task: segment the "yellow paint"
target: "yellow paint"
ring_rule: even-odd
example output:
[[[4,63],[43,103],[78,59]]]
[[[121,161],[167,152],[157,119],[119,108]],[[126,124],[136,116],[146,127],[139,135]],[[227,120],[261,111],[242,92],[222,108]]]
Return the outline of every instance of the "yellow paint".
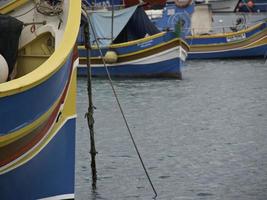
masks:
[[[227,46],[225,47],[230,46],[236,44],[238,44],[245,41],[252,39],[258,36],[258,35],[264,33],[262,32],[266,32],[267,34],[267,28],[266,28],[261,31],[257,33],[252,35],[249,37],[244,39],[231,42],[223,43],[219,43],[204,45],[200,44],[202,45],[191,45],[190,47],[191,49],[198,48],[204,48],[202,49],[209,47],[216,47]]]
[[[30,0],[14,0],[7,4],[2,6],[1,8],[0,6],[0,14],[6,14],[19,7],[27,3]]]
[[[60,97],[59,98],[49,110],[37,119],[32,123],[27,126],[24,127],[14,132],[7,135],[4,135],[0,137],[0,147],[6,146],[7,145],[25,136],[38,127],[46,120],[47,120],[55,108],[58,103],[59,103]]]
[[[1,85],[0,86],[0,97],[15,94],[33,87],[46,80],[64,64],[69,54],[71,53],[75,43],[79,28],[81,7],[81,2],[76,0],[71,0],[69,5],[70,9],[66,30],[64,33],[63,40],[59,47],[49,59],[33,71],[22,77]],[[64,124],[70,119],[76,117],[76,66],[72,72],[70,84],[66,96],[65,101],[62,107],[61,114],[57,122],[55,121],[47,135],[35,146],[29,151],[14,161],[0,168],[0,175],[23,164],[38,154],[53,138]],[[37,127],[49,117],[60,100],[60,97],[49,110],[49,111],[28,126],[8,135],[0,137],[0,146],[4,146],[26,135]],[[39,54],[34,50],[32,51],[33,45],[29,48],[25,47],[20,56],[33,57],[37,56],[42,57],[42,55],[32,55],[31,53],[33,52]],[[48,49],[46,49],[47,45],[45,45],[45,49],[41,48],[39,49],[44,52],[38,52],[46,54]],[[37,42],[37,44],[45,44]],[[28,62],[32,64],[31,61]]]
[[[266,36],[263,38],[259,39],[259,40],[248,45],[243,48],[251,48],[258,47],[263,45],[267,45],[267,36]]]
[[[113,44],[107,47],[111,48],[114,48],[125,47],[138,44],[141,43],[143,43],[151,40],[162,36],[166,33],[164,32],[163,32],[150,36],[136,40],[122,43],[117,44]],[[91,47],[97,49],[97,47],[98,46],[94,45]],[[85,48],[86,47],[82,46],[78,48],[85,49]]]
[[[125,47],[132,45],[134,45],[150,41],[151,40],[155,39],[164,35],[165,33],[166,32],[163,32],[150,36],[136,40],[122,43],[117,44],[113,44],[108,47],[112,48],[116,48]]]
[[[66,100],[63,111],[62,110],[62,115],[60,115],[64,118],[67,118],[69,116],[77,115],[76,114],[76,92],[77,84],[77,70],[76,66],[73,70],[72,77],[71,75],[71,80],[70,84],[66,98]],[[65,120],[63,119],[63,120],[61,119],[63,121]]]
[[[0,84],[0,97],[11,95],[25,91],[45,81],[50,77],[58,70],[62,67],[72,49],[75,44],[79,29],[80,24],[81,10],[81,1],[74,0],[70,0],[69,5],[69,11],[67,19],[67,22],[62,40],[59,46],[49,59],[45,62],[39,67],[30,73],[26,74],[26,75],[8,82]]]
[[[23,76],[31,72],[37,68],[42,64],[51,56],[54,51],[55,46],[54,42],[54,38],[51,33],[48,32],[41,35],[40,35],[29,44],[28,44],[21,49],[19,50],[17,62],[17,73],[16,78],[22,77]]]
[[[175,41],[179,41],[189,48],[189,45],[185,42],[182,40],[178,38],[174,38],[176,39],[173,39],[167,42],[161,43],[152,47],[143,49],[144,50],[140,50],[136,52],[128,53],[129,54],[118,55],[118,58],[121,58],[130,56],[142,53],[153,50],[154,49],[158,48],[162,46],[164,46],[171,43]],[[102,59],[99,57],[91,57],[91,59]],[[77,48],[81,49],[84,49],[84,46],[80,46]],[[84,57],[80,57],[80,59],[87,59]],[[112,45],[111,45],[112,47],[114,46]]]
[[[256,29],[264,23],[266,23],[264,22],[262,23],[260,23],[243,30],[235,32],[218,33],[217,33],[209,35],[198,35],[188,36],[187,39],[191,39],[206,38],[215,38],[224,37],[233,36],[249,32],[255,29]]]
[[[77,77],[76,73],[76,68],[75,68],[72,73],[70,85],[67,93],[66,100],[65,104],[62,111],[61,110],[62,114],[58,121],[54,124],[52,129],[37,146],[36,146],[27,154],[23,157],[21,157],[16,160],[10,165],[4,166],[0,168],[0,174],[2,174],[19,166],[25,163],[37,155],[53,138],[58,132],[62,126],[66,123],[69,118],[72,117],[72,118],[76,116],[76,77]]]

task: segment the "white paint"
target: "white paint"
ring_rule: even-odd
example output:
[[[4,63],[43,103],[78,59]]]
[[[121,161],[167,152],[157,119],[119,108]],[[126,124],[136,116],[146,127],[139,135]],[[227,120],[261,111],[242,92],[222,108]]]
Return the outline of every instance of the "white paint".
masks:
[[[60,195],[44,198],[38,200],[57,200],[70,199],[74,199],[74,194],[63,194],[65,195]]]
[[[139,65],[141,66],[147,64],[151,64],[166,61],[176,58],[180,58],[183,61],[185,61],[187,56],[187,52],[180,46],[178,46],[162,52],[143,58],[126,62],[113,64],[107,64],[107,67],[111,67],[112,66],[114,67],[122,65],[128,65],[126,64],[133,65]],[[103,67],[103,64],[94,64],[96,65],[92,65],[92,67]],[[86,67],[86,65],[79,65],[79,67]]]
[[[259,39],[255,41],[254,42],[242,47],[240,47],[224,50],[208,51],[203,51],[193,52],[189,52],[189,54],[200,54],[213,53],[226,52],[234,50],[243,50],[255,48],[262,46],[266,45],[265,44],[261,44],[256,46],[251,46],[258,42],[265,39],[266,37],[267,39],[267,36],[264,37]]]

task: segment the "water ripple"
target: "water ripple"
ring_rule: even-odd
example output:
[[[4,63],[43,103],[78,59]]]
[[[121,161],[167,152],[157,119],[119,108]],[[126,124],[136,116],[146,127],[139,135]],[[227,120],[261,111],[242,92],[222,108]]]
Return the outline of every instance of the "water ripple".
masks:
[[[114,84],[131,129],[151,178],[159,195],[158,199],[175,200],[196,200],[200,199],[225,200],[266,200],[267,194],[267,86],[267,66],[260,60],[237,60],[191,61],[187,62],[183,72],[184,80],[180,81],[163,79],[114,80]],[[151,199],[153,193],[133,147],[107,80],[93,79],[93,94],[94,104],[97,108],[94,113],[96,138],[98,179],[97,186],[97,193],[90,191],[91,183],[89,153],[89,134],[84,114],[87,108],[86,79],[78,79],[78,88],[77,107],[78,115],[77,126],[76,199],[80,200],[91,199],[119,200],[130,199]]]

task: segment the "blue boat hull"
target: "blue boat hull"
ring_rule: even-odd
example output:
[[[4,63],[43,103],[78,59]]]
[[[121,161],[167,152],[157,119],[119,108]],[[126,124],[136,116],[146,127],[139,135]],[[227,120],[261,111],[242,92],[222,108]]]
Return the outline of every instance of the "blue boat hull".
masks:
[[[116,44],[101,48],[102,55],[105,56],[108,51],[112,51],[117,56],[117,60],[113,63],[105,61],[107,68],[111,76],[118,77],[167,77],[182,78],[181,69],[186,58],[189,48],[186,42],[177,37],[173,32],[164,32],[138,40]],[[98,49],[93,49],[91,52],[91,68],[92,76],[101,77],[108,76]],[[84,76],[87,74],[86,66],[86,50],[83,46],[79,46],[79,51],[80,63],[78,67],[78,76]]]
[[[75,132],[76,114],[74,93],[76,84],[76,69],[73,69],[73,63],[76,56],[71,53],[65,64],[53,75],[41,84],[29,89],[24,92],[5,97],[0,99],[0,105],[7,105],[3,109],[7,114],[0,112],[0,119],[4,119],[12,122],[1,125],[1,131],[6,134],[0,135],[0,189],[1,199],[6,200],[23,200],[47,198],[60,199],[74,199],[74,177],[75,155]]]
[[[78,34],[81,11],[81,2],[73,0],[60,1],[56,5],[64,22],[58,27],[58,17],[49,15],[44,11],[40,11],[36,16],[37,2],[20,0],[21,1],[9,1],[0,6],[2,16],[1,23],[8,24],[7,30],[15,30],[12,17],[8,16],[12,10],[12,15],[18,16],[22,24],[30,20],[47,22],[37,27],[33,26],[24,28],[19,37],[19,42],[17,54],[13,59],[16,64],[15,73],[11,72],[10,80],[0,84],[0,200],[67,199],[74,199],[75,173],[75,151],[76,119],[76,85],[78,57],[78,52],[74,45]],[[7,38],[7,44],[0,44],[1,53],[4,48],[11,52],[10,46],[14,40]],[[40,8],[44,4],[53,7],[52,2],[40,1]],[[24,10],[29,10],[26,15],[20,15]]]
[[[28,162],[7,173],[0,175],[0,189],[1,199],[6,200],[19,200],[29,200],[50,197],[54,197],[54,199],[74,199],[74,173],[75,151],[75,127],[76,119],[74,118],[68,120],[58,131],[55,136],[45,147],[41,152]]]
[[[248,49],[234,50],[225,51],[217,52],[203,52],[195,53],[189,52],[188,55],[188,59],[207,59],[226,58],[242,58],[261,57],[265,57],[267,54],[267,45],[263,45],[263,46]]]
[[[176,58],[174,59],[173,59],[161,62],[148,64],[140,65],[135,65],[131,64],[115,66],[108,66],[107,68],[111,76],[122,77],[165,77],[182,78],[181,68],[182,68],[184,62],[179,59],[180,58]],[[96,77],[103,77],[107,76],[106,68],[103,66],[99,67],[92,67],[92,75]],[[87,74],[87,68],[85,67],[80,67],[82,66],[78,67],[78,75],[82,76],[86,76]]]
[[[72,61],[70,57],[64,66],[56,73],[46,81],[31,89],[25,92],[3,98],[0,98],[1,111],[0,116],[1,125],[0,128],[0,133],[10,133],[29,125],[47,112],[60,97],[67,83],[70,72],[71,74]],[[11,121],[10,118],[6,117],[5,113],[10,113],[8,114],[13,117]],[[30,102],[38,102],[38,104],[33,104]],[[15,113],[21,113],[18,115]]]
[[[155,17],[154,22],[159,29],[164,29],[175,30],[175,23],[169,23],[172,22],[178,22],[178,19],[182,19],[184,22],[184,27],[183,31],[186,36],[186,41],[189,45],[190,49],[188,53],[188,59],[201,59],[224,58],[231,58],[254,57],[262,57],[266,56],[267,52],[267,21],[265,20],[260,21],[252,26],[248,27],[243,27],[242,30],[236,29],[235,31],[233,26],[230,32],[226,32],[223,29],[220,33],[216,31],[216,26],[210,28],[215,30],[206,33],[200,34],[194,34],[194,31],[190,32],[190,16],[186,12],[191,14],[195,12],[193,4],[186,9],[179,9],[172,5],[167,4],[163,11],[162,17],[156,18]]]
[[[254,57],[262,57],[266,56],[267,52],[267,22],[263,22],[258,24],[253,27],[237,32],[230,33],[217,35],[216,34],[212,35],[202,36],[192,36],[186,39],[190,46],[190,50],[188,58],[191,59],[201,59],[224,58],[231,58]]]

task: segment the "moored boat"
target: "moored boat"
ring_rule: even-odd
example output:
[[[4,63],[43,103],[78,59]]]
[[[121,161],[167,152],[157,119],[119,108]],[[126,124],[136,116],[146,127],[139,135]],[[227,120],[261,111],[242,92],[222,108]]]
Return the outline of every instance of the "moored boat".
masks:
[[[76,111],[75,107],[76,77],[76,68],[78,61],[78,54],[74,47],[79,28],[81,5],[80,1],[72,0],[43,0],[37,1],[19,0],[15,1],[9,0],[1,4],[0,11],[1,41],[0,45],[1,63],[0,73],[6,70],[6,75],[2,77],[0,86],[0,192],[2,200],[54,199],[74,199],[75,133]]]
[[[188,36],[187,39],[190,45],[189,59],[199,59],[208,58],[206,59],[215,58],[236,58],[247,57],[245,58],[252,57],[264,57],[267,52],[267,22],[265,21],[250,27],[234,32],[229,32],[221,33],[206,35],[196,35]]]
[[[92,40],[93,48],[91,52],[91,67],[93,76],[108,76],[100,53],[100,49],[104,57],[106,66],[111,76],[120,77],[169,77],[182,78],[181,69],[187,56],[188,46],[175,32],[160,32],[149,20],[142,7],[135,6],[121,10],[114,11],[114,32],[111,37],[111,11],[90,11],[89,16],[95,29],[97,34]],[[86,75],[86,50],[83,44],[82,40],[80,40],[79,52],[80,60],[78,71],[78,75]],[[101,46],[99,51],[95,44],[96,37]],[[107,58],[112,54],[112,59]]]
[[[248,21],[247,18],[253,16],[249,15],[241,15],[235,14],[235,16],[222,16],[226,14],[215,14],[212,12],[209,4],[201,4],[193,5],[193,4],[184,9],[178,8],[174,5],[167,5],[163,11],[161,16],[155,19],[154,20],[154,24],[162,30],[166,29],[173,30],[179,20],[183,20],[183,26],[184,34],[186,34],[186,40],[190,47],[190,50],[188,54],[188,59],[219,58],[253,57],[261,57],[266,56],[267,50],[267,27],[266,16],[262,15],[257,16],[252,20]],[[226,25],[227,21],[229,25]]]
[[[216,58],[229,58],[252,57],[262,57],[266,55],[267,49],[267,21],[263,20],[253,24],[248,25],[243,15],[236,19],[235,24],[229,27],[213,27],[213,17],[211,12],[209,12],[209,5],[201,5],[196,7],[194,12],[191,18],[191,34],[187,36],[187,42],[189,43],[190,47],[189,59]],[[205,20],[201,19],[200,15],[201,16],[206,16]],[[213,29],[218,29],[216,31]]]

